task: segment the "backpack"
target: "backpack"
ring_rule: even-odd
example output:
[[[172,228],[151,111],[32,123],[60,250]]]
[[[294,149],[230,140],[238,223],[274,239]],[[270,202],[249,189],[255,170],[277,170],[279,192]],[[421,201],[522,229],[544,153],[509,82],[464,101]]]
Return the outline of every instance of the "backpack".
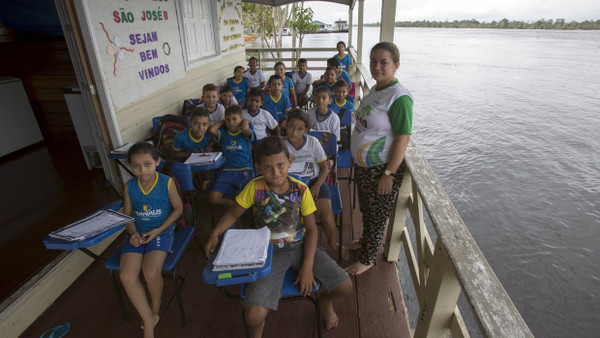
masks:
[[[351,134],[351,128],[350,124],[344,123],[340,123],[340,135],[339,150],[350,150]],[[339,118],[342,122],[345,115],[347,109],[343,108],[339,111]]]
[[[188,123],[183,117],[170,114],[167,114],[162,117],[159,122],[156,130],[152,137],[152,141],[160,156],[165,159],[169,157],[172,147],[174,141],[175,135],[184,130],[188,127]]]
[[[191,111],[200,103],[200,99],[185,99],[183,103],[182,111],[181,112],[182,116],[190,117],[191,115]]]
[[[192,207],[179,182],[175,176],[171,171],[174,161],[165,161],[164,167],[160,172],[169,176],[172,178],[174,183],[175,183],[176,189],[181,199],[183,206],[183,213],[176,221],[175,231],[179,231],[186,226],[193,226],[195,223],[194,219],[194,215]]]

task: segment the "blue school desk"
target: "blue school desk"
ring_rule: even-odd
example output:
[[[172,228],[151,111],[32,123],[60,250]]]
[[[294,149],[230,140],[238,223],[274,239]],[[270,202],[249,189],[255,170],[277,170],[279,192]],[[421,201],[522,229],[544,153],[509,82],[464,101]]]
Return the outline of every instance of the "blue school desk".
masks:
[[[273,247],[272,243],[269,243],[267,258],[264,265],[262,267],[256,268],[245,269],[225,271],[212,271],[214,259],[216,258],[217,249],[214,254],[210,256],[203,270],[203,279],[205,283],[217,285],[215,286],[221,287],[230,285],[248,283],[253,282],[257,279],[268,275],[271,271],[272,258],[273,252]]]
[[[69,241],[48,236],[43,239],[43,243],[47,249],[68,250],[74,250],[78,249],[94,259],[104,263],[107,261],[86,248],[99,243],[113,234],[121,230],[126,224],[122,224],[118,226],[90,238],[78,241]],[[120,201],[115,201],[99,209],[104,210],[108,209],[118,211],[122,206],[124,202]]]

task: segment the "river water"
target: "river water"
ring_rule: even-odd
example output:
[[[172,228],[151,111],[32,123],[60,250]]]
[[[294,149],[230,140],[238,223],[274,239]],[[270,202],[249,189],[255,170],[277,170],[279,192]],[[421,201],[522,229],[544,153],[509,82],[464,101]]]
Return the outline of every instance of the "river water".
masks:
[[[533,333],[539,337],[597,337],[600,328],[600,140],[600,31],[570,31],[396,28],[394,40],[401,50],[401,64],[397,77],[414,95],[413,141],[424,153],[479,246]],[[306,35],[304,47],[335,46],[337,40],[347,40],[346,33]],[[367,27],[364,32],[364,63],[368,64],[368,51],[378,41],[379,28]],[[476,324],[467,318],[470,327],[476,331]],[[408,295],[408,306],[415,300]]]

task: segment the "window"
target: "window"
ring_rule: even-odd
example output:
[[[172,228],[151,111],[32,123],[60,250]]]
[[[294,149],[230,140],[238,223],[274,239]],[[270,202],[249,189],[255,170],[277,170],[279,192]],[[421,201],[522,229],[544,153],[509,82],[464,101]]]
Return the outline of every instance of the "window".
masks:
[[[186,68],[195,64],[201,64],[203,60],[216,56],[220,53],[217,10],[215,1],[207,0],[181,0],[177,2],[179,6],[178,10],[180,22],[180,30],[182,37],[184,53],[186,64]]]

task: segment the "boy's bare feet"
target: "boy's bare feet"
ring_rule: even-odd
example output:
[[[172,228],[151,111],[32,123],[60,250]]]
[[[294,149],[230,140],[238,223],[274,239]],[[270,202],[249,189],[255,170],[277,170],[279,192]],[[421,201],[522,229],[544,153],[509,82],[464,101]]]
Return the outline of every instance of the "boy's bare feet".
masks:
[[[359,250],[361,247],[360,241],[358,240],[353,240],[351,243],[351,244],[344,246],[348,250]]]
[[[370,269],[373,265],[365,265],[360,262],[355,262],[346,268],[345,270],[348,274],[353,275],[357,275],[361,274]]]
[[[152,319],[151,321],[150,319],[150,323],[145,323],[141,326],[144,326],[144,338],[153,338],[154,336],[154,329],[155,327],[158,323],[160,318],[158,314],[153,314]]]
[[[326,330],[331,330],[329,329],[337,328],[339,320],[339,319],[337,315],[334,310],[331,302],[327,302],[327,304],[324,303],[323,305],[322,311]]]

